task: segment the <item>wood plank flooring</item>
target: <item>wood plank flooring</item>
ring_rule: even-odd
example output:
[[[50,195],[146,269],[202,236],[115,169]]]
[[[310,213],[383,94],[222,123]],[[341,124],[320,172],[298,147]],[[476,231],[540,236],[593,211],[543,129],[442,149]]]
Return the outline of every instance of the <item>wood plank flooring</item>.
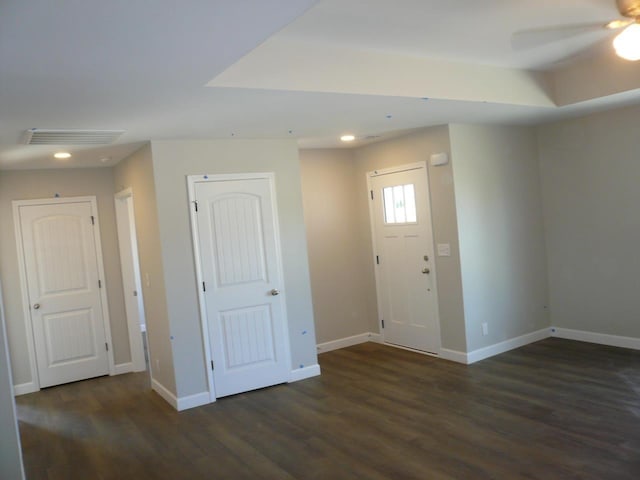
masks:
[[[510,479],[640,479],[640,352],[556,339],[548,339],[467,367],[462,365],[372,343],[320,355],[323,376],[223,399],[214,404],[178,413],[150,390],[145,373],[103,378],[57,387],[17,398],[19,420],[28,480],[51,479]]]

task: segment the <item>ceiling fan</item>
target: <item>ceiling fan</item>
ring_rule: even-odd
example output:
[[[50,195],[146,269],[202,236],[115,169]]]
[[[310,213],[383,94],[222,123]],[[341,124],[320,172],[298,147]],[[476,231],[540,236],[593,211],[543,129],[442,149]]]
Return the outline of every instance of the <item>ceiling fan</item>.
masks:
[[[512,40],[512,44],[515,49],[523,49],[530,48],[594,31],[616,31],[623,30],[613,39],[613,46],[618,56],[627,60],[634,61],[640,60],[640,0],[616,0],[617,8],[623,18],[613,20],[607,23],[596,23],[556,26],[526,30],[514,33]]]

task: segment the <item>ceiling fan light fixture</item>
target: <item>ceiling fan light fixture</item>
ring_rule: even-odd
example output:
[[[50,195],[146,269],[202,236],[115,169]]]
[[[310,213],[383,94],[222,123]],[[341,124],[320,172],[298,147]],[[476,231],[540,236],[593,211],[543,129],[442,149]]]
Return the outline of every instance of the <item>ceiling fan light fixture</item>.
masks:
[[[612,21],[605,25],[605,28],[612,30],[616,30],[624,27],[630,24],[632,20],[626,19],[618,19]]]
[[[624,29],[613,41],[613,45],[617,55],[622,58],[627,60],[634,61],[640,60],[640,23],[633,23],[633,24]]]

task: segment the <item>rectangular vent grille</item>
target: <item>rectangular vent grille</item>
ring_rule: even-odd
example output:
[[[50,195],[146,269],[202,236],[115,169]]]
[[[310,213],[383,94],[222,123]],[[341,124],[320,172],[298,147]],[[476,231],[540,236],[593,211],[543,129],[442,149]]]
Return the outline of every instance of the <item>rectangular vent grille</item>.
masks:
[[[112,143],[120,136],[124,133],[124,130],[73,130],[51,129],[30,129],[25,132],[24,143],[30,145],[103,145]]]

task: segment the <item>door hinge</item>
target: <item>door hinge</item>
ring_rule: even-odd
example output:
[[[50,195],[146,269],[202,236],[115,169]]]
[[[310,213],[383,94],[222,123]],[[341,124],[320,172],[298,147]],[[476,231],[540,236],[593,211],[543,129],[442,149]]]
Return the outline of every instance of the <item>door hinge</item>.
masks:
[[[372,189],[370,192],[371,201],[372,200],[374,199],[374,193]]]
[[[380,264],[379,257],[380,256],[376,255],[376,264],[380,265],[378,264]]]
[[[98,281],[98,287],[101,288],[102,288],[102,283],[100,279]]]
[[[198,203],[197,201],[193,201],[195,212],[198,212]]]
[[[109,351],[109,348],[108,343],[105,342],[105,345],[106,351]]]
[[[92,225],[95,225],[95,217],[93,216],[89,217],[91,218],[91,221]]]
[[[385,327],[385,322],[383,318],[381,321],[382,328],[384,329]]]
[[[206,285],[204,281],[202,283],[203,292],[206,292]]]
[[[214,370],[214,362],[215,361],[211,360],[211,369]]]
[[[133,296],[136,297],[138,296],[138,294],[137,290],[134,290],[133,292]]]

